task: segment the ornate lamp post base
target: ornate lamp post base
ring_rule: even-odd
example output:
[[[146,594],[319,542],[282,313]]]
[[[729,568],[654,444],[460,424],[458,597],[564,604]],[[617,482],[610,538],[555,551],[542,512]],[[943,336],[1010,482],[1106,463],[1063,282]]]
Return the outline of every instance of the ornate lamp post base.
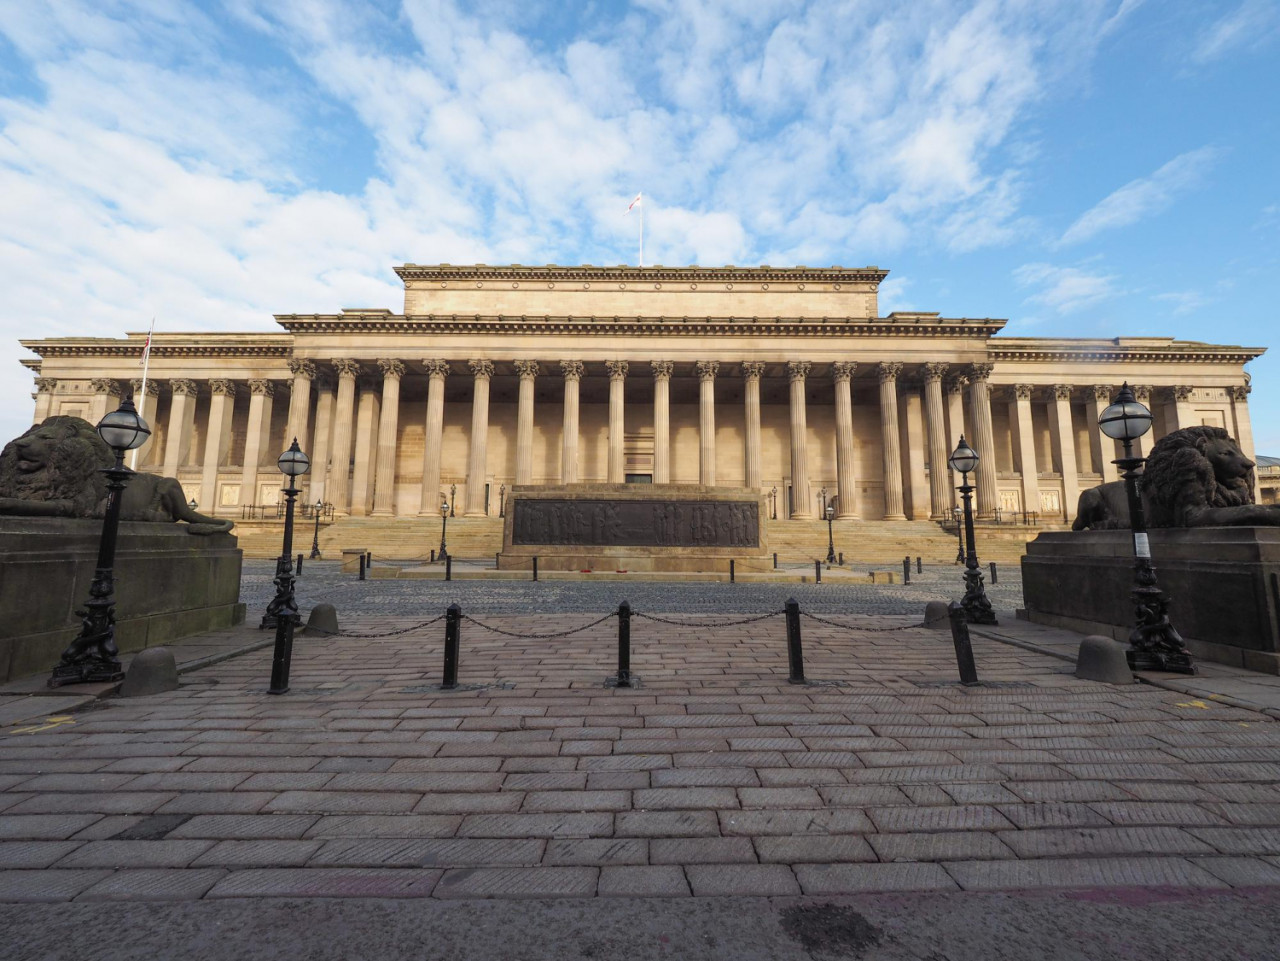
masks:
[[[1156,584],[1155,572],[1145,558],[1139,558],[1136,574],[1139,585],[1132,593],[1136,611],[1137,625],[1129,636],[1130,649],[1125,653],[1131,670],[1149,670],[1193,675],[1197,673],[1192,656],[1186,647],[1184,640],[1170,622],[1168,615],[1169,601]]]
[[[998,621],[990,601],[985,593],[981,569],[976,567],[967,567],[964,573],[965,593],[960,602],[968,622],[976,624],[997,625]]]
[[[285,616],[296,626],[300,624],[302,619],[295,598],[294,587],[295,581],[292,560],[290,556],[281,556],[277,561],[277,568],[273,583],[276,588],[276,594],[269,603],[260,624],[260,629],[273,629],[277,627],[281,616]]]
[[[63,653],[47,682],[48,687],[58,687],[66,684],[79,683],[115,682],[125,678],[114,636],[114,619],[113,580],[111,571],[98,570],[91,592],[95,597],[85,605],[88,609],[75,612],[83,618],[81,632]]]

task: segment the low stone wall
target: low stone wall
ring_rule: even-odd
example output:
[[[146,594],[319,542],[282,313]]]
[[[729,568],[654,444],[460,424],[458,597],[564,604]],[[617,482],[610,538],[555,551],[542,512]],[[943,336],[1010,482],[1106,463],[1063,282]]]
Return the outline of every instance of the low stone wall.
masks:
[[[232,534],[190,535],[185,524],[121,523],[115,565],[117,641],[122,653],[160,645],[178,638],[240,623],[246,614],[239,593],[242,555]],[[0,517],[0,682],[50,671],[81,626],[75,612],[87,599],[94,572],[102,524],[100,520]]]
[[[1159,585],[1171,601],[1170,620],[1198,658],[1280,675],[1280,527],[1226,527],[1156,530],[1148,536]],[[1134,621],[1132,533],[1121,531],[1045,532],[1029,543],[1022,561],[1024,604],[1030,621],[1091,633],[1101,633],[1126,642]]]

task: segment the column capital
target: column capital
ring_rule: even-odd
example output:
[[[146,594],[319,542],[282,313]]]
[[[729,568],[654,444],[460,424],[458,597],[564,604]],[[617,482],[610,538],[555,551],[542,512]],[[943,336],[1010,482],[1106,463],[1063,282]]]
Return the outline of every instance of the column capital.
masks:
[[[209,382],[211,394],[216,395],[234,396],[236,392],[236,385],[235,381],[227,379],[211,379]]]
[[[1136,400],[1146,405],[1150,405],[1152,390],[1149,386],[1136,386],[1132,388]]]
[[[812,363],[807,361],[792,361],[787,364],[789,382],[803,381],[812,369]]]
[[[540,372],[540,366],[538,362],[533,360],[521,360],[514,362],[514,366],[520,378],[534,378],[538,376]]]
[[[393,359],[383,358],[376,361],[377,365],[383,374],[384,378],[400,379],[406,371],[406,367],[404,363],[397,359]]]
[[[719,362],[715,361],[700,361],[695,364],[696,371],[700,381],[705,381],[714,380],[719,370]]]
[[[468,360],[468,367],[476,378],[486,380],[490,379],[493,375],[495,367],[491,360],[483,359]]]
[[[423,362],[424,367],[429,376],[434,377],[446,378],[450,372],[450,366],[447,361],[438,359],[428,359]]]
[[[48,394],[52,393],[56,388],[58,382],[55,378],[45,377],[37,377],[34,382],[37,393]]]
[[[849,361],[837,361],[832,364],[832,371],[834,379],[836,383],[849,383],[858,366],[857,362]]]
[[[154,397],[158,396],[160,392],[159,384],[154,380],[146,380],[146,395]],[[142,391],[144,381],[140,378],[135,378],[130,381],[133,394],[135,397]]]
[[[1194,389],[1193,387],[1184,385],[1179,385],[1171,388],[1171,393],[1176,401],[1185,401],[1189,400]]]
[[[275,391],[275,385],[272,381],[264,379],[252,379],[247,382],[251,394],[272,397]]]
[[[761,377],[765,369],[765,363],[756,361],[754,362],[743,362],[741,366],[744,379],[748,381],[757,380]]]
[[[574,360],[569,361],[560,361],[560,366],[563,376],[566,381],[576,381],[580,380],[584,373],[584,365],[582,361]]]
[[[1251,393],[1251,385],[1246,384],[1230,387],[1230,393],[1233,400],[1238,403],[1247,402],[1248,395]]]
[[[621,360],[616,360],[612,361],[607,361],[606,365],[611,379],[622,379],[626,377],[629,369],[629,365],[627,361]]]
[[[169,380],[170,392],[175,395],[197,396],[198,392],[198,386],[195,380],[183,378]]]
[[[1025,384],[1010,385],[1007,390],[1009,400],[1030,400],[1033,392],[1033,385]]]
[[[1065,400],[1070,401],[1072,396],[1073,386],[1066,384],[1058,384],[1051,387],[1056,400]]]
[[[317,372],[314,362],[304,359],[290,359],[288,362],[289,371],[296,377],[303,377],[309,379],[314,379]]]
[[[672,375],[674,366],[673,361],[651,361],[651,367],[655,380],[669,380]]]
[[[900,362],[882,362],[877,365],[878,380],[882,384],[895,381],[901,373],[905,364]]]
[[[975,363],[968,366],[968,376],[971,382],[986,381],[994,369],[994,365],[990,363]]]
[[[948,380],[947,385],[947,392],[950,394],[962,394],[965,389],[969,386],[969,378],[964,375],[956,375]]]
[[[331,361],[332,365],[340,378],[355,378],[361,371],[360,365],[353,359],[340,358]]]
[[[1109,385],[1093,385],[1089,388],[1095,401],[1104,401],[1109,404],[1112,398],[1113,388]]]
[[[93,378],[90,382],[91,387],[95,393],[102,394],[106,394],[110,396],[121,396],[122,390],[121,386],[114,379],[106,378]]]
[[[926,383],[937,381],[940,382],[950,369],[950,365],[942,362],[929,362],[924,365],[924,379]]]

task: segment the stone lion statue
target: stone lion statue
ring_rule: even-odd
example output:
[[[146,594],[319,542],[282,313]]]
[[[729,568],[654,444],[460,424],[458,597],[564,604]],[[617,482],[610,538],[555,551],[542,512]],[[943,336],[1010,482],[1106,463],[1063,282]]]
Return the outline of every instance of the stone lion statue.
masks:
[[[1199,426],[1174,431],[1156,442],[1147,460],[1140,486],[1147,523],[1149,528],[1220,526],[1280,526],[1280,506],[1253,503],[1253,462],[1245,456],[1234,439],[1221,427]],[[1082,492],[1073,530],[1129,528],[1129,514],[1123,481],[1115,481]]]
[[[99,470],[114,464],[114,454],[92,425],[77,416],[51,416],[5,446],[0,455],[0,514],[86,518],[104,516],[107,494],[106,479]],[[146,473],[133,474],[122,495],[120,520],[170,523],[185,520],[191,534],[212,534],[230,531],[234,523],[200,514],[189,507],[181,487],[175,479]]]

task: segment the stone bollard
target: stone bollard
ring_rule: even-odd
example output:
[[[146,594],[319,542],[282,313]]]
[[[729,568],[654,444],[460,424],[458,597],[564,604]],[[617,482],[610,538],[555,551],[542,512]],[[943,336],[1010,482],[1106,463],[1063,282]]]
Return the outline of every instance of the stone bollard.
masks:
[[[166,692],[177,689],[179,685],[176,663],[172,651],[165,647],[156,647],[142,650],[133,658],[120,689],[120,696],[125,697],[134,697]]]
[[[925,627],[936,630],[947,630],[949,626],[949,615],[947,602],[941,601],[930,601],[925,605],[924,620]]]
[[[1112,684],[1134,684],[1134,678],[1127,662],[1125,645],[1110,638],[1100,635],[1089,635],[1082,639],[1079,649],[1075,674],[1077,678]]]
[[[302,633],[308,633],[327,636],[335,635],[340,631],[335,606],[328,603],[319,603],[312,609]]]

